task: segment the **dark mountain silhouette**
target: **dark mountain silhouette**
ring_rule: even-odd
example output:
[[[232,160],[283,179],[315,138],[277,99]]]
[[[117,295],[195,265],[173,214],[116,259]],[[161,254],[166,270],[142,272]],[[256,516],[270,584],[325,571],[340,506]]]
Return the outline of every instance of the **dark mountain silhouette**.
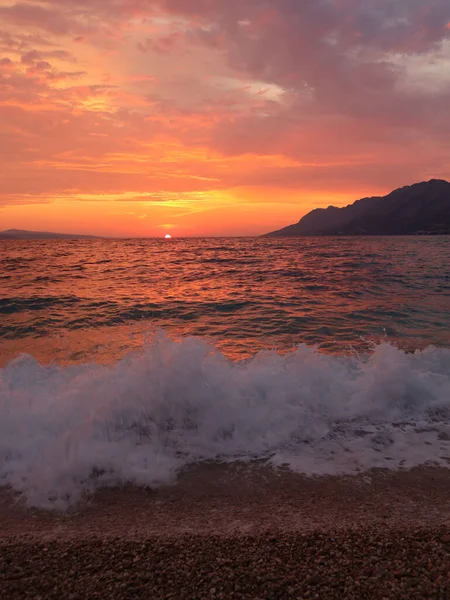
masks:
[[[69,239],[95,239],[96,236],[83,235],[73,234],[53,233],[49,232],[38,232],[14,229],[8,229],[10,230],[0,231],[0,239]]]
[[[450,182],[434,179],[429,181],[415,184],[398,189],[383,197],[374,197],[361,199],[352,204],[342,208],[331,206],[326,209],[316,209],[304,216],[298,223],[270,233],[265,237],[309,236],[318,235],[383,235],[450,234]]]

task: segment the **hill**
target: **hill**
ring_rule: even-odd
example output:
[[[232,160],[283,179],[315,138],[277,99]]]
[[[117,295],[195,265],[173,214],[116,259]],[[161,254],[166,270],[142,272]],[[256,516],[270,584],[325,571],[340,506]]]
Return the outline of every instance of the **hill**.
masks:
[[[12,229],[0,231],[0,240],[11,239],[24,239],[22,240],[30,239],[28,240],[37,239],[96,239],[96,236],[73,234],[69,234],[45,232],[37,232],[24,230]]]
[[[450,234],[450,182],[434,179],[427,182],[423,182],[397,189],[386,196],[365,198],[358,200],[352,204],[342,208],[331,206],[325,209],[315,209],[303,217],[298,223],[270,233],[264,237],[274,237],[336,235],[424,235]]]

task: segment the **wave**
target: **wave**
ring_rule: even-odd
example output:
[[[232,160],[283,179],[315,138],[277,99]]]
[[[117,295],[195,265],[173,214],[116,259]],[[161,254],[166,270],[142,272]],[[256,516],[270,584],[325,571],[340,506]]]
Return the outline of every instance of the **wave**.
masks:
[[[201,339],[188,338],[176,343],[160,331],[141,348],[112,365],[88,364],[67,366],[39,364],[32,356],[23,355],[0,369],[0,483],[23,493],[30,505],[41,507],[65,507],[101,487],[130,483],[153,486],[172,482],[181,468],[193,462],[212,460],[229,461],[261,459],[274,466],[283,466],[308,475],[355,473],[374,468],[408,468],[429,462],[445,466],[450,458],[450,350],[431,347],[408,354],[388,344],[381,344],[365,355],[329,356],[303,344],[284,357],[274,352],[263,352],[244,362],[231,362],[212,345]]]
[[[0,314],[8,314],[6,315],[27,311],[40,311],[56,307],[70,307],[80,303],[80,300],[74,296],[54,297],[36,297],[24,298],[0,298]]]
[[[62,326],[70,330],[112,326],[140,321],[170,321],[174,320],[187,321],[196,321],[200,315],[235,314],[252,307],[252,302],[244,300],[233,300],[217,302],[197,302],[175,301],[171,303],[139,302],[124,298],[123,303],[108,300],[97,300],[89,301],[69,296],[63,297],[35,297],[24,299],[13,298],[0,300],[0,314],[19,316],[14,323],[11,318],[0,325],[0,337],[7,339],[16,339],[29,335],[44,336],[55,331],[60,332]],[[26,322],[20,317],[27,314]],[[44,319],[42,313],[49,315]],[[35,313],[32,317],[29,313]],[[52,313],[48,314],[50,308]]]

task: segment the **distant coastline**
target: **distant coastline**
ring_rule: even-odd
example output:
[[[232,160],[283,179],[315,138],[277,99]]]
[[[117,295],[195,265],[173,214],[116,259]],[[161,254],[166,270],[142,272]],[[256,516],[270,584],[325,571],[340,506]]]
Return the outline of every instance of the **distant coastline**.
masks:
[[[312,210],[296,223],[260,236],[264,238],[281,237],[344,236],[404,236],[408,235],[423,236],[450,235],[450,182],[443,180],[433,179],[426,182],[422,182],[396,189],[387,195],[363,198],[343,207],[329,206],[325,209],[320,208]],[[62,233],[9,229],[0,232],[0,240],[105,239],[101,236],[71,233]]]
[[[98,236],[79,234],[71,234],[47,232],[40,232],[15,229],[10,229],[8,230],[0,231],[0,240],[29,240],[52,239],[103,239]]]
[[[262,237],[336,236],[399,235],[450,235],[450,182],[434,179],[427,182],[423,182],[397,189],[386,196],[365,198],[356,201],[352,204],[342,208],[331,206],[325,209],[316,209],[307,214],[297,223],[269,233]]]

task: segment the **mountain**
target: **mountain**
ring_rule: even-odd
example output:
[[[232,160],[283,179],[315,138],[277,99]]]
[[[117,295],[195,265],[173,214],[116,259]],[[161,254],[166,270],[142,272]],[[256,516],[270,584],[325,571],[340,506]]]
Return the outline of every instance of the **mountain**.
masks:
[[[97,237],[95,236],[72,234],[55,233],[45,232],[38,232],[14,229],[10,229],[8,230],[0,231],[0,240],[11,239],[31,239],[29,240],[38,239],[94,239]]]
[[[450,182],[434,179],[427,182],[423,182],[397,189],[386,196],[365,198],[358,200],[352,204],[342,208],[331,206],[325,209],[315,209],[303,217],[298,223],[270,233],[264,237],[272,237],[338,235],[383,235],[450,234]]]

